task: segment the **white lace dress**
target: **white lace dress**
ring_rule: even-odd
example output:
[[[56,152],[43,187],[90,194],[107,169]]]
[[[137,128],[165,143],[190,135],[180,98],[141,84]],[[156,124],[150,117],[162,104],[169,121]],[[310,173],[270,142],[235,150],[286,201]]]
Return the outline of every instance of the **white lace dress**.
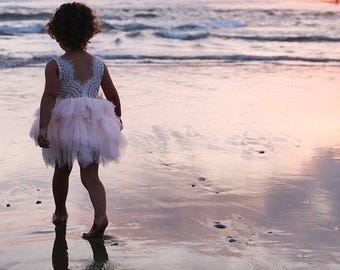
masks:
[[[104,164],[109,161],[117,161],[122,151],[126,144],[126,140],[122,135],[120,129],[120,122],[114,111],[114,105],[108,100],[99,97],[99,91],[104,71],[104,64],[100,58],[94,56],[92,64],[93,76],[88,80],[82,83],[74,79],[73,74],[73,65],[71,61],[64,60],[59,57],[54,58],[58,66],[59,71],[58,86],[58,97],[49,122],[47,133],[47,138],[50,143],[50,148],[42,148],[43,158],[46,164],[53,166],[57,163],[59,167],[67,165],[71,167],[74,161],[77,159],[81,167],[85,167],[94,162]],[[39,108],[35,115],[36,117],[30,130],[30,136],[35,140],[36,144],[39,131],[40,111]]]

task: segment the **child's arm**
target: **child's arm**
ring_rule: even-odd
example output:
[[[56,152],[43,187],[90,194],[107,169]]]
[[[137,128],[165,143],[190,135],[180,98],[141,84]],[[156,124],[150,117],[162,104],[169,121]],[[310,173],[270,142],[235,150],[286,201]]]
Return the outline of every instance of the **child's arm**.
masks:
[[[45,87],[44,92],[41,99],[40,110],[40,123],[39,127],[40,127],[38,138],[38,142],[41,147],[45,148],[49,148],[49,142],[47,139],[47,128],[51,117],[52,109],[54,108],[57,96],[58,88],[58,75],[57,73],[58,69],[57,65],[55,61],[51,60],[46,64],[45,73]]]
[[[104,72],[102,80],[101,85],[102,88],[106,98],[115,105],[115,114],[119,117],[121,117],[121,108],[120,99],[116,89],[113,83],[110,75],[106,65],[104,63]]]

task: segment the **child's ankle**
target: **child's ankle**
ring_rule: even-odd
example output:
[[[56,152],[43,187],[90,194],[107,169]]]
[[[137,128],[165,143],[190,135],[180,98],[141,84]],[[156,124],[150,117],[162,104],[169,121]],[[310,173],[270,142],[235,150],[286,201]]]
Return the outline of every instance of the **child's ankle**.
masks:
[[[108,218],[106,214],[102,215],[95,216],[94,221],[94,222],[98,224],[101,223],[106,223],[108,222]]]

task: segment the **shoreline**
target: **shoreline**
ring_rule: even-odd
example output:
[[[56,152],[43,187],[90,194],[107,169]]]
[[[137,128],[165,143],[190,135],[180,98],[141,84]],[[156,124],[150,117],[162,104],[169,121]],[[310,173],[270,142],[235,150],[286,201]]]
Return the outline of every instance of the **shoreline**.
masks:
[[[202,269],[301,269],[318,268],[334,270],[339,267],[339,203],[340,151],[339,130],[335,128],[339,116],[338,67],[300,66],[284,66],[266,63],[252,65],[178,66],[124,66],[108,65],[122,99],[124,132],[130,144],[120,163],[100,168],[100,175],[107,190],[108,212],[110,223],[103,242],[94,247],[98,257],[105,258],[105,249],[109,259],[104,269],[181,269],[185,270]],[[2,190],[0,194],[0,267],[7,270],[28,269],[52,269],[52,257],[55,235],[51,218],[54,206],[50,186],[53,170],[43,164],[40,152],[28,135],[33,113],[38,104],[43,85],[43,66],[4,70],[5,81],[0,108],[3,113],[0,122],[7,132],[3,132],[1,148],[6,157],[0,158]],[[81,234],[89,229],[92,221],[91,205],[88,196],[79,179],[79,167],[75,165],[71,175],[68,202],[69,219],[66,235],[69,256],[65,256],[65,240],[60,237],[59,254],[63,263],[68,259],[69,269],[82,269],[94,263],[92,244],[81,238]]]

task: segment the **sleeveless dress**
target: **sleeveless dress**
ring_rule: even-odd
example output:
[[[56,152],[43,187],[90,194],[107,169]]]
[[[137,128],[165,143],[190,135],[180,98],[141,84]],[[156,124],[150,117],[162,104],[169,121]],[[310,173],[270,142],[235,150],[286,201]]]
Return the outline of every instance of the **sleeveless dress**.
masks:
[[[58,57],[54,58],[57,64],[59,72],[58,83],[58,94],[55,106],[52,111],[51,117],[47,131],[47,138],[50,143],[49,148],[42,148],[42,153],[45,164],[54,167],[57,162],[58,168],[67,165],[71,167],[76,159],[81,167],[85,167],[94,162],[104,164],[110,161],[118,161],[121,153],[126,144],[126,140],[121,134],[119,118],[115,115],[114,106],[111,102],[99,96],[99,91],[104,71],[104,64],[99,57],[93,57],[92,64],[93,76],[85,82],[81,82],[74,79],[73,63]],[[35,113],[35,119],[30,130],[30,135],[38,145],[37,139],[39,132],[40,108]]]

